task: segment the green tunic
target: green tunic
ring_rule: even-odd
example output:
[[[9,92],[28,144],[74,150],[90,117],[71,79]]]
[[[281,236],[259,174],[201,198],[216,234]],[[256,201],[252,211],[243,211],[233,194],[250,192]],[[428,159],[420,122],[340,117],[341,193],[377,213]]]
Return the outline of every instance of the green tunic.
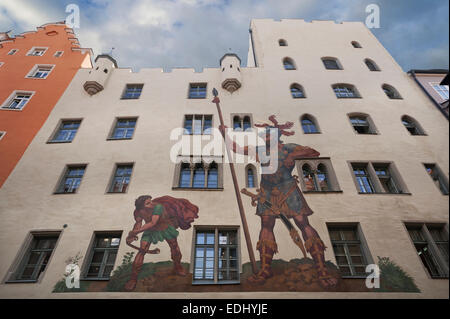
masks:
[[[177,237],[179,233],[172,225],[168,224],[166,228],[162,230],[154,230],[150,229],[145,231],[142,236],[140,241],[150,242],[148,243],[156,244],[161,241],[173,239]],[[152,215],[156,215],[160,216],[158,223],[163,223],[166,218],[164,208],[161,204],[157,204],[153,210]]]

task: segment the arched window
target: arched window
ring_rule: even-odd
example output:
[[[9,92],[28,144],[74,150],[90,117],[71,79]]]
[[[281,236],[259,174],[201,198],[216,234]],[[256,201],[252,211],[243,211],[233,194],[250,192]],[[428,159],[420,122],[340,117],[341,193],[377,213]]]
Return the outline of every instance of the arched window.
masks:
[[[418,123],[417,122],[417,121],[410,117],[405,115],[405,116],[402,117],[401,120],[406,129],[408,130],[411,135],[425,135],[422,129]]]
[[[336,84],[332,85],[332,87],[334,91],[337,98],[359,98],[360,96],[356,89],[353,85],[340,83],[341,84]]]
[[[319,164],[317,168],[317,173],[316,175],[318,180],[319,186],[321,191],[328,191],[331,189],[328,176],[327,170],[325,165],[323,164]]]
[[[395,88],[387,84],[383,84],[382,87],[383,90],[387,96],[391,99],[402,99],[402,98],[398,92]]]
[[[350,122],[355,131],[359,134],[376,134],[377,132],[373,123],[369,116],[369,115],[361,113],[353,113],[348,115],[349,117]]]
[[[331,70],[341,70],[342,68],[340,63],[337,58],[330,57],[326,57],[321,59],[326,69]]]
[[[218,188],[218,167],[216,163],[214,162],[213,162],[209,165],[209,169],[207,171],[208,174],[207,179],[207,188]]]
[[[179,183],[179,187],[184,187],[186,188],[191,187],[191,171],[190,164],[188,163],[182,163],[181,168]]]
[[[254,188],[257,187],[256,170],[254,166],[252,165],[248,165],[246,168],[246,187],[250,188]]]
[[[290,90],[291,92],[292,98],[305,98],[305,96],[304,91],[302,86],[296,83],[295,83],[290,86]]]
[[[251,121],[249,116],[244,116],[243,121],[243,129],[244,131],[251,130]]]
[[[294,63],[292,59],[288,58],[284,58],[283,61],[283,65],[285,70],[296,70],[295,64]]]
[[[193,188],[204,188],[205,186],[205,170],[203,166],[203,163],[196,163],[195,166],[193,180]]]
[[[304,164],[302,167],[303,182],[304,182],[306,191],[317,191],[318,189],[314,174],[311,168],[308,164]]]
[[[301,124],[303,131],[305,134],[309,134],[320,133],[315,120],[312,116],[308,115],[303,115],[301,118]]]
[[[380,71],[379,67],[378,67],[374,61],[369,59],[365,59],[364,61],[366,65],[370,71]]]
[[[242,127],[241,120],[239,116],[234,116],[233,121],[233,130],[236,131],[242,131]]]
[[[283,39],[281,39],[277,42],[279,42],[279,46],[287,46],[287,41]]]
[[[352,41],[351,43],[354,48],[362,48],[362,46],[356,41]]]

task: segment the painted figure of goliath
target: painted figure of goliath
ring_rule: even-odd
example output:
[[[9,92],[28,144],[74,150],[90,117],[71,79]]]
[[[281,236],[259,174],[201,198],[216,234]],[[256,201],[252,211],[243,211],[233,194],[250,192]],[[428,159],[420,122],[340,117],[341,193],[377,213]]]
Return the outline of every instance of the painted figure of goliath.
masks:
[[[257,127],[265,128],[264,133],[260,135],[265,141],[264,150],[259,146],[252,150],[250,146],[241,147],[233,141],[232,148],[234,152],[246,155],[256,154],[256,159],[259,163],[258,151],[270,152],[270,129],[276,129],[278,136],[276,140],[278,151],[278,166],[274,173],[260,175],[261,179],[257,205],[256,214],[261,217],[261,229],[257,246],[260,256],[261,268],[258,273],[250,277],[249,281],[256,284],[261,284],[274,275],[271,266],[274,254],[278,251],[273,230],[275,223],[281,212],[288,219],[292,219],[301,231],[305,244],[306,250],[312,257],[317,268],[319,280],[322,286],[327,287],[335,286],[338,280],[330,275],[325,265],[324,252],[326,248],[315,229],[309,224],[308,217],[313,214],[297,184],[297,180],[292,174],[296,159],[308,157],[318,157],[320,153],[309,147],[291,143],[286,144],[280,139],[282,135],[288,136],[293,135],[294,131],[285,131],[293,126],[292,121],[284,124],[279,124],[273,115],[268,118],[273,124],[256,124]],[[267,207],[263,202],[270,203],[271,207]],[[222,135],[226,127],[221,127]]]
[[[198,207],[194,205],[185,199],[175,198],[168,196],[164,196],[153,199],[148,195],[142,195],[136,199],[135,204],[134,216],[135,222],[133,229],[130,231],[126,239],[128,245],[138,250],[138,252],[133,263],[131,277],[124,287],[126,291],[133,291],[137,283],[139,273],[143,265],[144,257],[147,254],[157,254],[161,251],[157,248],[150,251],[150,245],[165,241],[168,243],[171,251],[171,256],[174,266],[173,272],[180,276],[185,276],[186,272],[181,264],[182,255],[177,241],[178,233],[177,228],[184,230],[189,229],[194,219],[198,218]],[[133,246],[132,242],[138,240],[137,234],[142,233],[140,247]]]

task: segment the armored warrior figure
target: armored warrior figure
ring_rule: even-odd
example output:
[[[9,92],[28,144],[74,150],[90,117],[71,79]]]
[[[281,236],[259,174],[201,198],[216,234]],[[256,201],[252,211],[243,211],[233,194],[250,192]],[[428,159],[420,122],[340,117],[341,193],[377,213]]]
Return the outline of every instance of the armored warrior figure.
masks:
[[[292,219],[301,231],[305,244],[306,250],[312,257],[318,272],[319,281],[324,288],[337,285],[337,279],[330,275],[325,265],[324,252],[326,248],[315,229],[309,224],[308,217],[313,214],[298,186],[296,176],[291,175],[297,158],[318,157],[320,153],[309,147],[291,143],[286,144],[280,139],[282,135],[293,135],[294,131],[285,131],[292,127],[293,123],[278,124],[274,115],[268,117],[272,124],[263,124],[254,126],[265,128],[265,132],[262,136],[266,143],[263,150],[257,148],[249,151],[252,146],[241,147],[233,141],[231,148],[234,152],[247,155],[256,153],[256,159],[259,163],[258,151],[270,152],[270,129],[276,129],[278,133],[277,145],[278,151],[278,167],[274,173],[262,174],[257,203],[256,214],[261,217],[261,229],[257,246],[260,255],[261,269],[247,280],[256,284],[261,284],[274,275],[271,266],[273,256],[277,253],[278,249],[273,230],[277,218],[285,218],[284,222],[290,224],[288,220]],[[221,133],[225,134],[225,127],[220,127]],[[296,240],[301,242],[300,237]],[[304,250],[301,244],[302,252]]]

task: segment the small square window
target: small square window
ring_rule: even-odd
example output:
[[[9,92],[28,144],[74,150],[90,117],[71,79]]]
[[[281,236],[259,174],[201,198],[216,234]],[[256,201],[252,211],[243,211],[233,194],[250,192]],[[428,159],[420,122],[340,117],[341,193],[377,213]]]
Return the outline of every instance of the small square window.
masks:
[[[47,50],[47,48],[41,47],[34,47],[26,54],[29,56],[43,56]]]
[[[117,119],[113,130],[111,135],[109,139],[130,139],[132,138],[134,133],[137,120],[137,118],[121,118]]]
[[[15,55],[18,51],[18,49],[11,49],[8,53],[8,55]]]
[[[3,109],[18,110],[22,110],[29,101],[31,98],[33,94],[32,92],[21,92],[15,91],[10,97],[1,107]]]
[[[4,131],[0,131],[0,140],[2,140],[2,137],[3,139],[6,134],[6,132]]]
[[[133,168],[133,164],[117,164],[115,170],[114,175],[109,188],[109,192],[112,193],[126,193],[127,190],[129,185]]]
[[[81,120],[66,120],[62,121],[56,133],[52,139],[51,142],[71,142],[74,138],[76,134],[81,123]]]
[[[449,193],[449,187],[448,182],[445,176],[440,169],[436,164],[428,163],[430,164],[424,164],[426,170],[432,179],[434,184],[438,187],[443,195],[448,195]]]
[[[1,68],[4,64],[4,62],[0,62],[0,66]]]
[[[191,83],[189,87],[189,99],[201,99],[206,98],[207,94],[207,84],[205,83]]]
[[[56,51],[54,55],[54,57],[61,57],[63,55],[64,51]]]
[[[140,96],[142,92],[143,86],[143,84],[127,84],[122,96],[122,99],[139,99]]]
[[[86,169],[86,165],[71,165],[66,168],[64,175],[56,192],[57,194],[61,194],[76,193],[79,188]]]

